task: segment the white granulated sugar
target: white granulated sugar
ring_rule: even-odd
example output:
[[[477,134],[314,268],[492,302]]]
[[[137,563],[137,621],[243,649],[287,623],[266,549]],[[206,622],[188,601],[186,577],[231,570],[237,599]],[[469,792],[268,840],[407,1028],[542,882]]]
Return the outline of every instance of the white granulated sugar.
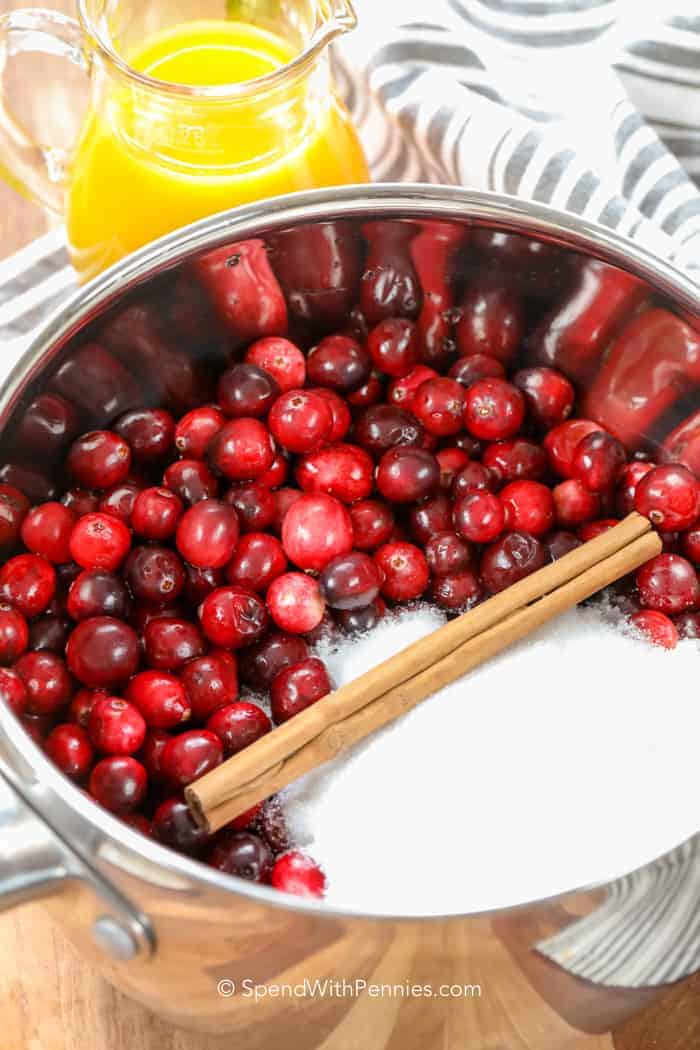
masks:
[[[577,609],[425,702],[348,753],[288,788],[283,797],[293,834],[326,869],[329,904],[356,911],[410,915],[460,913],[526,902],[616,877],[642,865],[691,836],[700,828],[700,707],[698,642],[684,641],[671,653],[620,632],[593,609]],[[338,686],[439,626],[443,617],[431,609],[418,609],[386,623],[336,653],[324,654]]]

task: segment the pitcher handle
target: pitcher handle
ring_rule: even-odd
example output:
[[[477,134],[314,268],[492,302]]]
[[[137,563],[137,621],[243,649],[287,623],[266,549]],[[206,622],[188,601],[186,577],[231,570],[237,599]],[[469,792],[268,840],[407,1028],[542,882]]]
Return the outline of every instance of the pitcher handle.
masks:
[[[72,151],[37,142],[10,111],[1,79],[9,59],[23,53],[37,52],[65,58],[89,76],[91,63],[86,53],[83,30],[77,20],[54,11],[29,8],[0,16],[0,175],[22,194],[55,214],[62,215],[64,185]]]

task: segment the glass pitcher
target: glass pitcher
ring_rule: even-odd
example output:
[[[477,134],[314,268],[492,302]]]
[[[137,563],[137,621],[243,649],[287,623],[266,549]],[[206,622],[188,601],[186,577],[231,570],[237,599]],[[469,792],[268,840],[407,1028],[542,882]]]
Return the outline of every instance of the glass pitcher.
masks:
[[[12,116],[0,95],[0,172],[19,190],[53,212],[65,215],[72,261],[84,281],[138,247],[182,225],[237,204],[302,189],[367,181],[369,170],[349,116],[333,91],[328,55],[330,41],[357,25],[350,0],[137,0],[79,0],[80,21],[46,10],[16,11],[0,19],[0,73],[10,57],[32,50],[61,56],[80,67],[90,79],[90,103],[77,144],[69,154],[36,142]]]

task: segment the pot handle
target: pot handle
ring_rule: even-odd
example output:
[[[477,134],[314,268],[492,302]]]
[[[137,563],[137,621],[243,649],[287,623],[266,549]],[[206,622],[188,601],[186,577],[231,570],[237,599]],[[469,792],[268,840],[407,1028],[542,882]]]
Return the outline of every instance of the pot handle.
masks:
[[[148,920],[136,911],[127,900],[79,857],[30,806],[0,773],[0,912],[34,900],[47,898],[61,892],[76,881],[89,888],[99,901],[91,931],[94,942],[114,960],[124,962],[140,957],[147,957],[153,952],[154,936]]]

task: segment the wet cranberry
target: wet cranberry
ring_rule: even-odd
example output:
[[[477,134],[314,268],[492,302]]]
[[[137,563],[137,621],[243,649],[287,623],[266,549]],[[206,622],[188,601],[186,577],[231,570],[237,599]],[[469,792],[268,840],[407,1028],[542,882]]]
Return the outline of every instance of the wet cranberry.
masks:
[[[323,399],[331,410],[332,426],[327,438],[328,443],[336,443],[342,441],[350,429],[352,417],[347,401],[334,391],[323,387],[317,387],[310,391]]]
[[[258,836],[248,832],[235,832],[221,837],[208,856],[208,863],[213,867],[227,874],[256,883],[268,883],[273,869],[273,857],[269,848]]]
[[[397,378],[405,377],[419,362],[419,344],[417,330],[414,323],[404,318],[389,318],[379,323],[369,334],[367,341],[367,348],[375,367],[384,374]]]
[[[581,546],[581,541],[574,533],[566,531],[560,530],[550,534],[544,541],[548,560],[551,562],[555,561]]]
[[[577,447],[572,464],[573,475],[583,482],[591,492],[602,493],[612,489],[619,477],[626,463],[626,453],[622,444],[613,437],[602,430],[585,436]]]
[[[91,742],[98,751],[107,754],[124,755],[133,754],[141,748],[146,734],[146,723],[139,709],[133,704],[125,700],[114,697],[107,697],[96,702],[91,709],[87,729]]]
[[[74,625],[69,617],[59,614],[43,615],[31,622],[29,633],[29,648],[34,651],[49,651],[60,655],[64,654],[66,643]]]
[[[356,420],[354,428],[354,438],[358,444],[377,460],[387,451],[398,446],[406,446],[421,447],[424,439],[424,429],[413,414],[394,405],[381,404],[369,407]]]
[[[272,682],[270,690],[272,717],[277,724],[282,724],[330,693],[332,688],[325,664],[319,659],[310,657],[279,672]]]
[[[241,537],[232,559],[226,569],[227,581],[233,585],[257,592],[264,592],[273,580],[286,571],[288,563],[282,544],[274,537],[264,532],[250,532]]]
[[[482,353],[477,353],[458,358],[451,367],[449,371],[449,377],[455,380],[462,386],[467,388],[479,380],[486,378],[505,378],[506,372],[504,366],[498,358]]]
[[[153,817],[153,831],[156,838],[162,843],[182,853],[194,856],[200,856],[211,842],[210,835],[194,821],[186,802],[178,796],[168,799],[157,808]]]
[[[261,339],[252,344],[246,352],[245,361],[262,369],[271,375],[282,392],[303,387],[306,379],[306,361],[303,353],[296,345],[283,337],[274,336]]]
[[[256,418],[243,417],[232,420],[223,427],[210,443],[208,455],[212,468],[232,481],[252,480],[269,469],[274,461],[274,444],[270,433],[265,424]]]
[[[99,511],[117,518],[127,526],[131,525],[131,518],[136,500],[141,490],[138,484],[125,481],[109,489],[99,503]]]
[[[528,440],[516,438],[512,440],[498,442],[488,445],[483,454],[481,463],[488,468],[501,483],[525,480],[540,481],[549,469],[547,455],[542,447]]]
[[[465,391],[457,380],[443,377],[425,381],[417,390],[412,401],[411,410],[429,433],[442,437],[455,434],[462,429],[462,419],[465,407]]]
[[[373,629],[386,614],[386,604],[382,598],[378,597],[369,605],[360,609],[338,611],[336,615],[337,624],[344,633],[350,635],[360,634]]]
[[[308,644],[297,635],[272,630],[261,642],[246,649],[240,655],[240,670],[243,680],[254,688],[267,689],[277,673],[286,667],[305,659],[309,654]]]
[[[71,447],[67,459],[67,469],[78,484],[85,488],[103,490],[110,488],[126,479],[131,465],[131,451],[127,442],[117,434],[111,431],[92,431],[76,439]]]
[[[600,511],[600,499],[598,495],[590,491],[580,480],[573,478],[562,482],[552,490],[556,522],[564,528],[576,527],[598,518]]]
[[[132,593],[137,600],[152,605],[163,605],[176,599],[184,586],[185,578],[185,571],[181,560],[176,553],[169,548],[157,545],[135,547],[130,553],[125,563],[124,574]]]
[[[637,486],[640,480],[655,467],[653,463],[641,461],[634,461],[624,467],[617,482],[616,503],[616,509],[622,518],[634,510],[634,502]]]
[[[410,529],[417,542],[424,546],[434,534],[452,530],[453,524],[453,508],[452,503],[444,493],[439,494],[422,502],[411,508],[409,516]]]
[[[93,757],[93,750],[87,733],[79,725],[71,724],[63,724],[54,728],[49,734],[45,742],[45,749],[47,754],[58,767],[64,775],[76,780],[82,780],[88,773],[92,765]]]
[[[692,563],[697,566],[700,566],[700,525],[683,533],[681,537],[681,549],[684,556]]]
[[[218,482],[205,463],[197,459],[184,459],[170,465],[166,470],[163,477],[164,486],[174,492],[185,505],[193,505],[199,501],[205,499],[216,498],[218,490]]]
[[[22,678],[16,671],[2,667],[0,671],[0,702],[8,706],[18,718],[26,713],[28,701],[28,690]]]
[[[100,569],[82,571],[71,585],[68,593],[67,604],[67,611],[74,620],[79,621],[98,616],[108,616],[126,620],[130,612],[131,600],[126,586],[120,577]]]
[[[545,549],[538,539],[526,533],[510,532],[487,548],[483,553],[480,568],[480,580],[489,593],[494,594],[501,591],[543,567],[546,561]]]
[[[381,576],[374,561],[369,555],[359,552],[352,552],[334,559],[326,565],[319,580],[322,595],[329,606],[335,609],[346,610],[366,607],[378,596],[381,582]]]
[[[439,487],[440,473],[438,463],[433,454],[421,448],[397,447],[385,453],[379,463],[376,478],[377,487],[382,496],[391,503],[415,502],[429,495]]]
[[[205,599],[200,608],[199,615],[203,631],[210,642],[225,649],[237,649],[260,640],[267,629],[269,621],[265,605],[259,596],[253,592],[239,587],[223,587],[214,591]]]
[[[411,409],[414,396],[417,390],[423,382],[438,377],[438,373],[433,369],[420,363],[406,375],[398,379],[393,380],[389,385],[387,393],[387,402],[407,410]]]
[[[277,626],[287,633],[303,634],[314,630],[322,620],[325,609],[325,603],[316,580],[302,573],[290,572],[277,577],[270,586],[267,595],[267,604],[271,615]]]
[[[479,439],[491,441],[501,440],[514,436],[522,425],[525,415],[525,402],[522,394],[516,387],[502,379],[488,378],[474,383],[467,389],[464,416],[464,423],[470,434]]]
[[[375,500],[363,500],[355,503],[349,508],[353,531],[353,547],[365,551],[373,551],[389,540],[393,532],[395,521],[393,513],[386,503]]]
[[[340,335],[332,335],[324,338],[309,354],[307,360],[307,373],[309,382],[316,386],[326,387],[341,392],[349,392],[355,390],[367,381],[371,373],[372,360],[369,354],[351,337]]]
[[[218,737],[212,732],[202,729],[192,729],[174,737],[166,744],[161,757],[161,770],[167,782],[174,788],[183,788],[217,767],[223,759],[223,747]]]
[[[251,417],[264,419],[280,392],[280,388],[270,373],[254,364],[242,362],[235,364],[221,375],[218,384],[217,396],[219,404],[227,416],[234,418]]]
[[[430,597],[437,605],[452,612],[463,611],[475,604],[482,597],[482,590],[477,576],[471,570],[460,573],[454,573],[434,577],[431,582]]]
[[[61,503],[70,509],[79,517],[99,511],[100,499],[98,495],[88,490],[77,488],[72,488],[65,491],[61,499]]]
[[[270,489],[275,489],[284,484],[287,479],[289,472],[289,462],[285,454],[281,451],[277,450],[271,467],[257,478],[255,484],[256,488],[263,487]]]
[[[131,756],[118,755],[105,758],[96,764],[91,773],[89,783],[90,794],[105,808],[118,815],[129,813],[140,805],[146,794],[148,783],[147,773],[142,764]]]
[[[167,616],[153,619],[148,622],[143,631],[143,642],[147,662],[151,667],[176,672],[180,670],[187,661],[203,654],[205,646],[203,637],[195,624],[177,617]]]
[[[230,702],[213,712],[207,722],[207,730],[215,734],[221,742],[225,756],[229,756],[242,750],[259,739],[271,730],[271,722],[267,715],[258,705],[244,701]]]
[[[454,499],[458,500],[479,491],[495,492],[498,486],[498,480],[495,474],[487,467],[476,461],[471,461],[460,470],[455,477],[453,484],[452,493]]]
[[[0,484],[0,549],[5,551],[14,547],[19,538],[22,522],[31,505],[23,492],[9,484]]]
[[[331,559],[352,549],[353,539],[352,521],[346,507],[335,497],[321,493],[309,493],[301,496],[289,507],[282,523],[282,543],[287,557],[296,565],[305,570],[321,571]]]
[[[373,487],[374,465],[368,453],[356,445],[346,444],[328,445],[315,453],[310,453],[300,458],[295,474],[297,482],[304,491],[310,492],[325,493],[345,503],[351,503],[368,497]]]
[[[152,408],[144,408],[130,411],[121,417],[115,425],[114,430],[129,443],[133,460],[138,463],[149,464],[160,461],[171,452],[175,435],[175,425],[172,415],[164,409]]]
[[[32,508],[23,520],[21,528],[21,538],[28,550],[43,557],[56,564],[67,563],[70,559],[69,539],[74,525],[77,519],[76,513],[58,502],[48,502]]]
[[[131,514],[131,525],[135,533],[148,540],[163,541],[173,536],[184,510],[183,504],[177,495],[165,487],[150,487],[139,492],[135,500]]]
[[[573,463],[578,446],[583,439],[592,433],[600,431],[600,426],[592,421],[584,419],[573,419],[552,428],[544,439],[543,444],[547,452],[552,469],[562,478],[569,478],[574,477]]]
[[[274,493],[268,488],[257,482],[236,484],[230,488],[225,497],[225,502],[234,508],[238,516],[239,526],[242,533],[263,531],[271,526],[275,519],[276,505]]]
[[[540,537],[549,532],[553,525],[555,517],[555,506],[551,491],[547,486],[535,481],[517,481],[509,484],[500,492],[499,497],[505,509],[507,526],[509,530],[529,533],[534,536]]]
[[[395,601],[408,601],[420,597],[427,587],[429,580],[429,568],[424,554],[419,548],[412,544],[404,542],[392,542],[381,547],[374,555],[375,561],[384,578],[381,589],[383,596]]]
[[[483,544],[494,542],[502,533],[506,525],[506,508],[499,497],[487,491],[478,491],[459,500],[454,506],[454,526],[459,535],[471,542]]]
[[[694,609],[700,604],[700,584],[696,571],[686,559],[674,554],[662,554],[652,559],[638,570],[636,578],[640,602],[644,607],[671,615]]]
[[[465,572],[470,566],[472,562],[473,552],[469,543],[452,531],[442,531],[431,536],[425,544],[425,555],[431,573],[438,576],[451,575]]]
[[[26,620],[22,614],[8,604],[0,604],[0,665],[12,664],[27,648],[29,639],[29,630]]]
[[[179,523],[176,535],[176,543],[178,551],[185,560],[196,567],[213,569],[222,568],[231,558],[238,542],[239,532],[238,516],[234,508],[225,503],[214,500],[202,500],[186,511]],[[157,599],[140,594],[142,600],[157,601]]]
[[[525,397],[529,418],[541,429],[548,430],[561,424],[567,420],[572,412],[575,396],[575,392],[571,382],[561,373],[549,367],[534,367],[520,370],[513,377],[513,384],[520,389]]]
[[[282,804],[277,796],[272,796],[263,802],[258,821],[259,832],[275,854],[282,853],[290,847],[291,841]]]
[[[276,859],[270,878],[271,885],[279,891],[291,894],[304,898],[322,898],[326,890],[326,878],[320,867],[307,855],[299,851],[291,851]]]
[[[333,415],[330,405],[319,393],[301,389],[288,391],[276,400],[270,413],[269,422],[270,430],[276,442],[287,451],[295,453],[308,453],[318,449],[328,440],[333,428]]]
[[[347,398],[347,404],[356,409],[365,408],[379,403],[383,399],[384,393],[384,386],[381,377],[374,371],[370,376],[366,383],[350,393],[345,395]]]
[[[695,612],[687,611],[675,617],[674,620],[675,625],[681,638],[688,639],[700,639],[700,612]]]
[[[108,571],[114,571],[119,567],[129,551],[131,543],[131,536],[128,528],[120,519],[108,514],[96,513],[86,515],[77,521],[70,538],[70,552],[74,561],[85,569],[102,569]]]
[[[32,554],[22,554],[10,559],[0,569],[0,601],[13,605],[25,618],[31,618],[40,614],[46,609],[53,598],[56,590],[56,573],[51,563],[41,556]]]
[[[672,620],[662,612],[647,610],[643,610],[635,613],[631,616],[629,621],[633,630],[644,637],[653,644],[669,650],[673,649],[677,646],[679,639],[678,631]]]
[[[176,425],[174,443],[180,455],[186,459],[201,460],[205,458],[207,450],[209,444],[226,422],[226,417],[216,406],[204,405],[190,411],[180,419]]]
[[[139,641],[133,629],[118,619],[102,616],[88,619],[78,624],[70,636],[66,648],[66,657],[69,669],[79,681],[90,688],[109,689],[124,683],[135,673],[139,662]]]
[[[190,719],[191,711],[189,698],[183,683],[175,676],[164,671],[150,670],[138,673],[131,680],[125,692],[125,699],[131,702],[140,712],[149,728],[164,729],[171,729]]]
[[[219,655],[212,653],[189,661],[182,669],[180,679],[190,701],[193,719],[202,722],[207,720],[216,710],[237,700],[239,691],[236,659],[233,654]]]
[[[682,531],[694,525],[700,515],[700,483],[687,468],[676,464],[669,464],[656,467],[642,478],[638,483],[635,495],[635,509],[648,518],[658,528],[668,531]]]

